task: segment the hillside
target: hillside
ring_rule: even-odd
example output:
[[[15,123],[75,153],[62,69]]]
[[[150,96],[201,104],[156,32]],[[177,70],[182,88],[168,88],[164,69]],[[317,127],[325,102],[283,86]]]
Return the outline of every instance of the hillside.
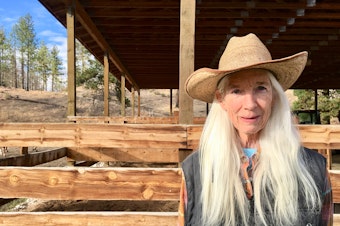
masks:
[[[63,122],[67,122],[67,92],[26,91],[21,89],[13,89],[0,87],[0,122]],[[117,211],[132,210],[165,211],[177,211],[178,203],[174,201],[172,202],[156,202],[110,201],[93,201],[89,200],[69,201],[61,201],[30,199],[18,199],[1,207],[0,211],[78,211],[99,211],[104,210]],[[170,106],[170,94],[169,90],[141,90],[141,116],[169,116]],[[90,116],[99,116],[103,115],[103,103],[101,95],[81,87],[77,88],[77,115]],[[109,104],[111,116],[120,116],[120,105],[113,94]],[[194,101],[195,116],[204,116],[206,107],[205,103]],[[46,167],[57,166],[67,166],[67,161],[65,158],[41,165]],[[20,153],[19,148],[9,148],[6,157],[15,156]],[[130,106],[126,110],[126,116],[132,116],[132,110]],[[39,151],[43,148],[34,149],[30,147],[28,152]],[[176,92],[174,90],[173,95],[173,103],[175,106],[175,96]],[[127,96],[131,101],[131,94],[127,91]],[[102,167],[100,163],[94,167]],[[137,106],[134,113],[137,114]],[[6,156],[0,156],[1,159]]]
[[[67,121],[67,93],[65,92],[28,91],[21,89],[13,89],[0,87],[0,122],[63,122]],[[141,116],[169,116],[170,108],[170,90],[141,90]],[[103,98],[100,94],[82,87],[77,87],[77,115],[88,116],[99,116],[103,115]],[[109,102],[111,116],[120,116],[120,104],[112,93],[110,104]],[[206,107],[205,103],[196,101],[194,103],[195,116],[204,116]],[[132,108],[128,107],[126,110],[126,116],[132,116]],[[135,95],[135,114],[137,114],[137,92]],[[173,111],[175,108],[175,97],[176,91],[173,91]],[[131,93],[127,91],[127,98],[131,99]]]

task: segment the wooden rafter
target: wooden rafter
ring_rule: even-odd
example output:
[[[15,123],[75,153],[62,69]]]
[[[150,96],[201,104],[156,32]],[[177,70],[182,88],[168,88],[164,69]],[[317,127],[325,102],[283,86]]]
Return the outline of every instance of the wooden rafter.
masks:
[[[103,53],[107,52],[109,56],[109,58],[120,71],[120,72],[125,74],[126,77],[129,82],[135,89],[139,89],[139,87],[132,77],[131,75],[119,58],[112,49],[96,26],[86,12],[79,1],[78,0],[74,0],[75,6],[75,12],[77,19],[87,31],[100,47],[102,49]]]

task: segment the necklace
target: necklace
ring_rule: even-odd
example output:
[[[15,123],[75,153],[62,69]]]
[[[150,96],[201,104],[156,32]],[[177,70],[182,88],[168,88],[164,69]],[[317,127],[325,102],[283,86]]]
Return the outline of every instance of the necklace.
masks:
[[[248,199],[252,199],[253,195],[253,188],[252,184],[253,180],[253,170],[255,167],[258,161],[259,157],[259,151],[256,150],[258,149],[252,148],[245,148],[243,149],[243,153],[241,156],[241,177],[244,188]]]

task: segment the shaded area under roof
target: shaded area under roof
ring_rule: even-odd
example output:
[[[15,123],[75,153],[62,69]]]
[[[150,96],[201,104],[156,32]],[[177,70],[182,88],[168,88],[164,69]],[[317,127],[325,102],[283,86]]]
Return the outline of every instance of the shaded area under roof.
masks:
[[[304,50],[309,52],[309,60],[305,70],[302,75],[292,88],[301,89],[340,89],[340,3],[336,0],[312,0],[248,1],[236,0],[232,1],[218,0],[211,1],[197,0],[196,9],[195,60],[195,69],[206,67],[217,68],[219,59],[230,37],[244,35],[251,32],[257,34],[262,41],[266,44],[274,59],[288,56]],[[136,84],[141,89],[177,89],[179,85],[179,48],[180,26],[180,1],[166,0],[142,0],[138,1],[130,0],[81,0],[71,1],[39,0],[66,28],[66,14],[69,2],[76,3],[76,11],[82,9],[85,16],[89,18]],[[103,62],[103,50],[94,37],[95,32],[90,34],[83,24],[78,21],[75,29],[76,37],[98,60]],[[120,79],[120,69],[110,62],[110,71]],[[131,80],[127,87],[131,87]]]

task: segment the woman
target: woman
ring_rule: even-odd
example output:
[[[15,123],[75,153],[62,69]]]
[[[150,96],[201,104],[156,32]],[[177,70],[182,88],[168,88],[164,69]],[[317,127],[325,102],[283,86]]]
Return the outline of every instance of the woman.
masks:
[[[325,158],[315,152],[302,147],[298,132],[293,124],[289,104],[284,92],[295,82],[304,69],[307,59],[307,53],[303,52],[281,59],[273,60],[268,50],[260,40],[253,33],[243,37],[235,37],[231,38],[220,60],[219,69],[202,68],[194,72],[188,79],[186,83],[186,91],[192,98],[212,103],[201,137],[198,151],[190,155],[182,164],[183,176],[179,214],[179,225],[280,225],[284,226],[313,225],[327,225],[331,223],[333,213],[332,206],[331,188]]]

